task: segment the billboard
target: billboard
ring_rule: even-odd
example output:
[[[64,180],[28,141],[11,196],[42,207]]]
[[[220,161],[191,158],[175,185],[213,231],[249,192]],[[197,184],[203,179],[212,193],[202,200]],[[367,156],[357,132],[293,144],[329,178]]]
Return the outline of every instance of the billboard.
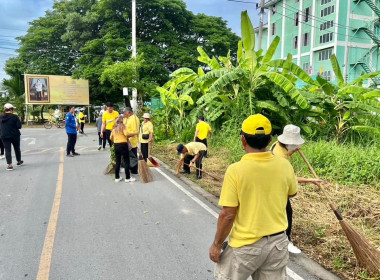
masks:
[[[37,75],[25,74],[24,78],[25,80],[25,100],[26,104],[30,104],[73,105],[89,105],[89,85],[88,80],[78,79],[73,79],[69,76],[43,75]]]

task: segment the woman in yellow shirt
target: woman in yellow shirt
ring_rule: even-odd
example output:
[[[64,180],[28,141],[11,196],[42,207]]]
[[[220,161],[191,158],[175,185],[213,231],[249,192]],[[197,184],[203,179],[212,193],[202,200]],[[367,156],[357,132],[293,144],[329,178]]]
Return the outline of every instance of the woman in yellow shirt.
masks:
[[[153,125],[150,120],[150,114],[148,113],[144,113],[143,117],[144,119],[143,123],[140,129],[140,134],[139,139],[141,147],[141,151],[144,159],[146,162],[149,156],[149,144],[150,146],[153,139]]]
[[[116,158],[115,175],[115,182],[119,182],[123,179],[120,175],[121,158],[123,158],[125,165],[125,173],[126,177],[125,182],[127,183],[132,182],[137,180],[130,176],[129,165],[129,152],[127,136],[127,131],[126,127],[123,123],[123,116],[118,116],[110,137],[111,140],[114,144],[115,154]]]

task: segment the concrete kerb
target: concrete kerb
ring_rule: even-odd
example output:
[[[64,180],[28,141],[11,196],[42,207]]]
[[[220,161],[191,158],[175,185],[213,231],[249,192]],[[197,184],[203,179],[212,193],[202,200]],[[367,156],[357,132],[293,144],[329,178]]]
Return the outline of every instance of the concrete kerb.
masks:
[[[311,259],[306,255],[304,253],[298,254],[289,253],[291,261],[297,264],[306,270],[310,274],[315,276],[323,280],[340,280],[340,278],[331,272],[327,270],[319,264]],[[202,196],[208,201],[218,208],[221,209],[221,208],[218,204],[219,199],[212,194],[206,191],[201,187],[197,184],[185,177],[181,175],[182,176],[177,177],[193,190]],[[170,173],[175,174],[175,171],[165,163],[155,157],[162,167]]]

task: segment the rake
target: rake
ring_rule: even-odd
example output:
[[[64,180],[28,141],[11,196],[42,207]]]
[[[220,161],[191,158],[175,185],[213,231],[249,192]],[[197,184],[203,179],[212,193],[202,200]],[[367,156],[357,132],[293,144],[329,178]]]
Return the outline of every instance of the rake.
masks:
[[[328,195],[322,183],[316,183],[328,201],[330,207],[333,211],[341,226],[348,240],[352,247],[356,258],[359,264],[367,269],[371,272],[376,273],[380,273],[380,251],[378,250],[367,241],[362,234],[359,233],[346,222],[341,214]],[[309,169],[315,178],[319,179],[313,168],[301,150],[297,150],[307,165]]]

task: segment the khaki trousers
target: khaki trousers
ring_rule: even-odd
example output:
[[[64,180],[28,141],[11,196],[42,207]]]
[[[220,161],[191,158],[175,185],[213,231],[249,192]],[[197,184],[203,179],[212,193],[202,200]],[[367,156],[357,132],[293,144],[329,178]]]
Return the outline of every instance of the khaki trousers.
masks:
[[[246,280],[251,276],[253,280],[287,280],[286,267],[289,257],[287,246],[288,246],[288,240],[286,234],[284,233],[277,235],[264,237],[257,241],[256,243],[238,248],[233,248],[229,246],[223,251],[220,262],[216,264],[214,275],[219,280]]]

